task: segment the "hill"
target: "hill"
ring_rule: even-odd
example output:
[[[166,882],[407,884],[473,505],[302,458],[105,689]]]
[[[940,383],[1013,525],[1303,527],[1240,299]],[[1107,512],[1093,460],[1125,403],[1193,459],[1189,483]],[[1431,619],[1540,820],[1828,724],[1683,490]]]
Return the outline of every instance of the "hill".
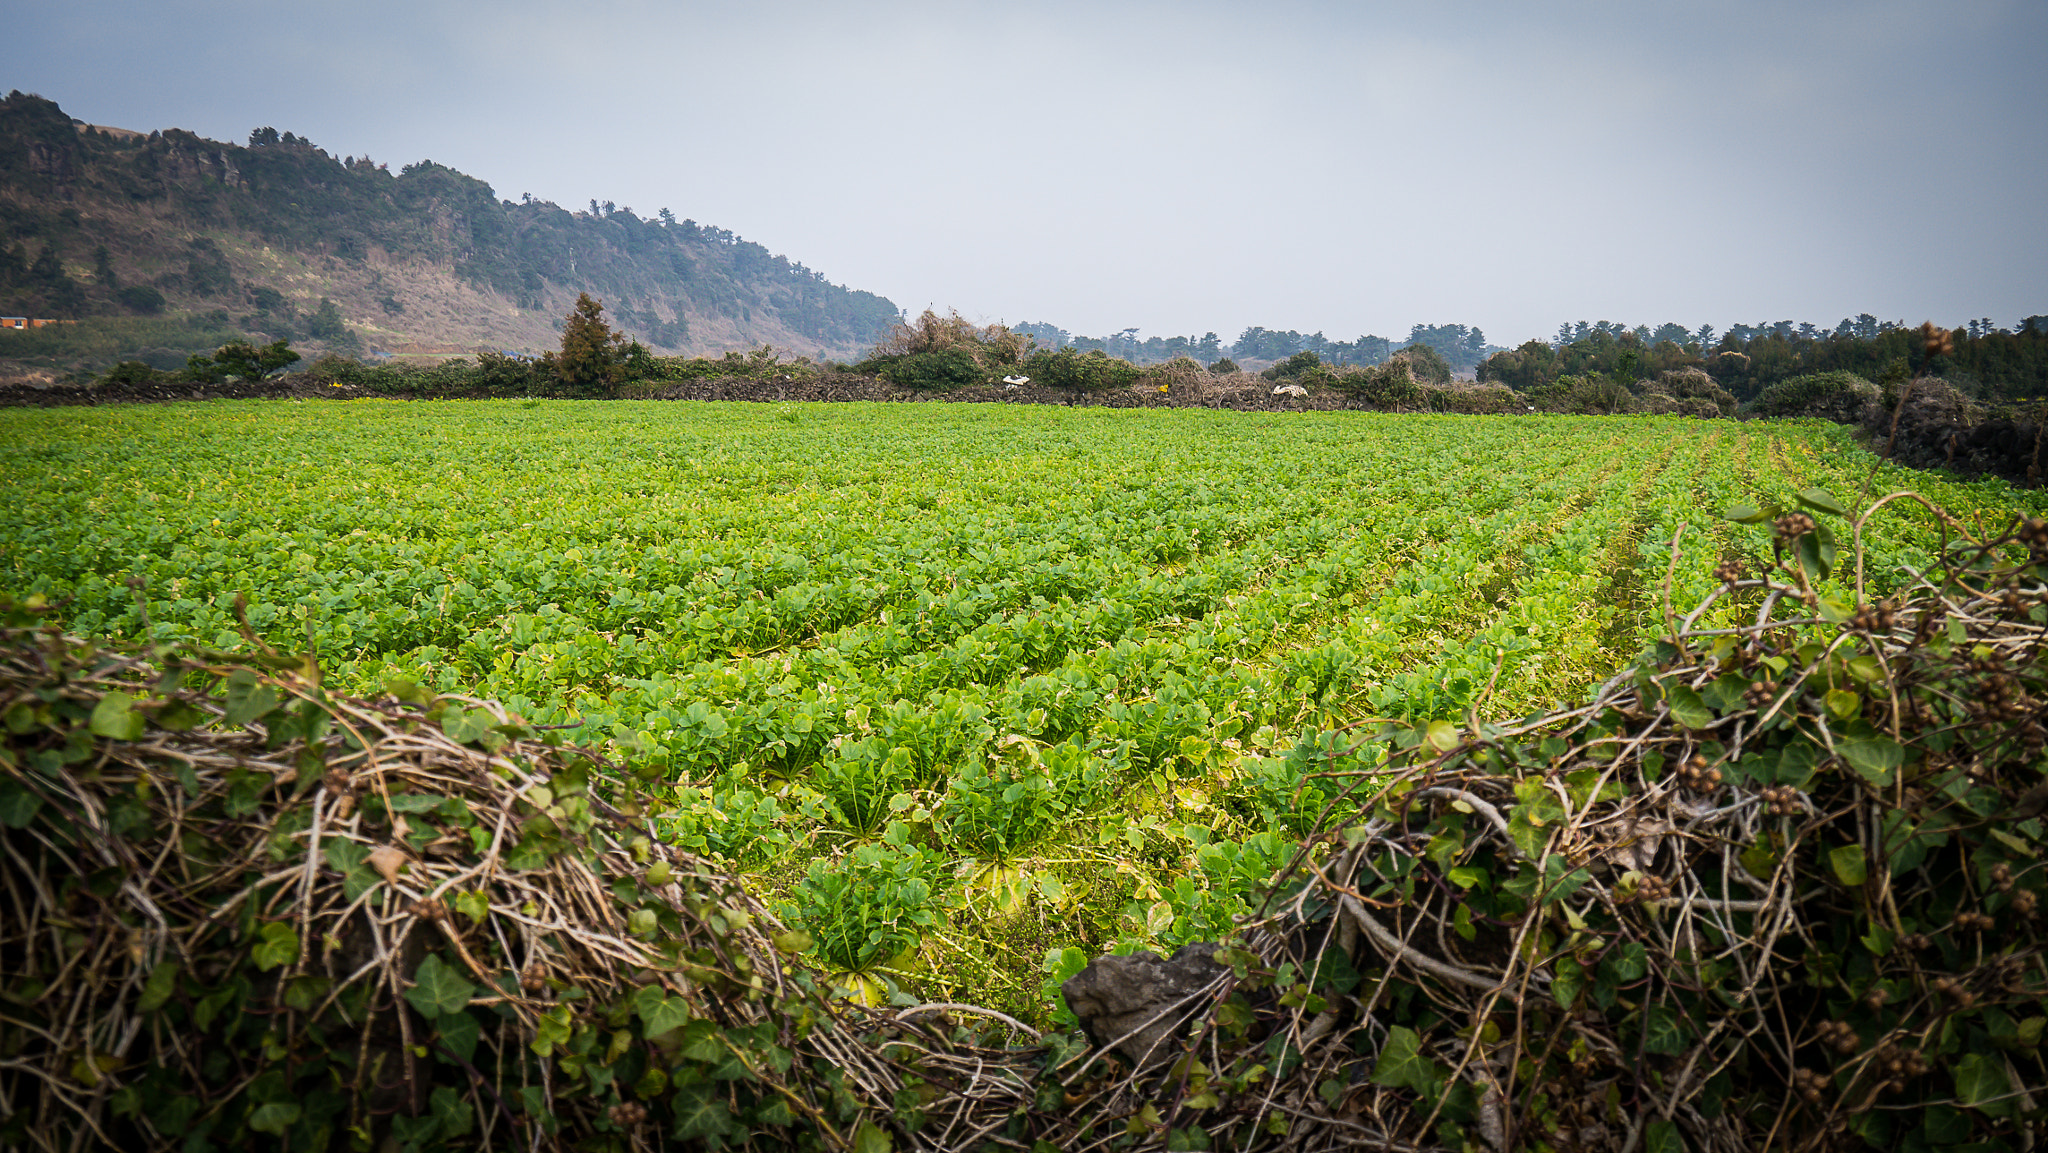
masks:
[[[556,328],[580,291],[606,301],[609,320],[656,350],[698,355],[766,343],[819,358],[849,358],[866,349],[899,315],[884,297],[830,283],[821,274],[724,230],[661,213],[650,219],[608,204],[574,212],[547,201],[501,201],[488,183],[428,160],[391,170],[367,157],[337,157],[289,132],[259,128],[245,145],[222,143],[177,128],[141,133],[83,124],[48,99],[16,91],[0,107],[0,314],[75,319],[187,314],[320,349],[451,355],[479,348],[537,350],[556,344]]]

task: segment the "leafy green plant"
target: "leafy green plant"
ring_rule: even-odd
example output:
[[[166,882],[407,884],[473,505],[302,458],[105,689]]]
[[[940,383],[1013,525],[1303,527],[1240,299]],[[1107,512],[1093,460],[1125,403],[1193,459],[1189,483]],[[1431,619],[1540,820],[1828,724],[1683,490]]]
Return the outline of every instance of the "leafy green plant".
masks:
[[[889,962],[917,945],[922,935],[937,925],[932,879],[938,864],[928,853],[910,844],[903,826],[896,825],[885,843],[862,844],[837,861],[814,861],[793,894],[795,918],[810,934],[812,953],[830,970],[862,974]]]

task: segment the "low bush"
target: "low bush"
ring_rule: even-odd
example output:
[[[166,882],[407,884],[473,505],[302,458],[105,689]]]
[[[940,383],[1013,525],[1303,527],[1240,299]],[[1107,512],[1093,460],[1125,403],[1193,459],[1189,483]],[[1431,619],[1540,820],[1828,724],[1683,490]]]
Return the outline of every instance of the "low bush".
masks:
[[[1838,370],[1789,378],[1766,387],[1749,406],[1755,415],[1779,417],[1813,417],[1851,424],[1857,423],[1878,404],[1879,391],[1876,385],[1852,373]]]

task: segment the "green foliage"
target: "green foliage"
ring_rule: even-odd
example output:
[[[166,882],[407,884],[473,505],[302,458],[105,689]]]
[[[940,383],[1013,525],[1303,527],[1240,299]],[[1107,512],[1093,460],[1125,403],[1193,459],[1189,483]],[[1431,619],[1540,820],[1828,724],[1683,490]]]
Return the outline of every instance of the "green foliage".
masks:
[[[229,342],[215,351],[210,366],[202,369],[195,364],[191,370],[194,377],[217,380],[225,376],[233,376],[252,381],[260,380],[301,360],[300,354],[289,348],[288,342],[280,340],[258,347],[243,341]]]
[[[602,319],[603,305],[583,292],[564,323],[559,353],[543,360],[562,384],[578,392],[605,393],[615,388],[625,377],[628,356],[627,339],[623,333],[613,331]]]
[[[971,353],[958,347],[938,351],[909,354],[879,365],[875,370],[882,378],[900,386],[926,391],[942,391],[984,382],[984,374]]]
[[[838,861],[814,861],[795,891],[795,919],[811,933],[814,954],[821,963],[836,972],[863,973],[889,962],[916,946],[922,935],[937,925],[931,880],[938,863],[928,854],[903,842],[900,825],[889,843],[860,845]]]
[[[1024,364],[1024,372],[1034,380],[1047,386],[1079,393],[1101,392],[1129,387],[1139,378],[1140,370],[1129,362],[1110,358],[1100,351],[1080,352],[1070,346],[1055,351],[1034,353]]]
[[[1840,370],[1794,377],[1772,384],[1761,391],[1749,407],[1758,415],[1791,417],[1800,416],[1830,419],[1842,423],[1856,423],[1866,408],[1877,403],[1880,394],[1876,386],[1855,374]]]

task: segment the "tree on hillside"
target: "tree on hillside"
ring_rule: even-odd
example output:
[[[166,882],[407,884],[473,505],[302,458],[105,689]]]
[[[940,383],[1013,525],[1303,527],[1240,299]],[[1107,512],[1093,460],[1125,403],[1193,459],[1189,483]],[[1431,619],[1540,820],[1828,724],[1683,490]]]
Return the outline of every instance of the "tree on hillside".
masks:
[[[547,354],[544,359],[558,380],[574,388],[592,391],[609,391],[624,379],[628,349],[625,335],[610,328],[602,318],[603,304],[583,292],[563,326],[560,352]]]

